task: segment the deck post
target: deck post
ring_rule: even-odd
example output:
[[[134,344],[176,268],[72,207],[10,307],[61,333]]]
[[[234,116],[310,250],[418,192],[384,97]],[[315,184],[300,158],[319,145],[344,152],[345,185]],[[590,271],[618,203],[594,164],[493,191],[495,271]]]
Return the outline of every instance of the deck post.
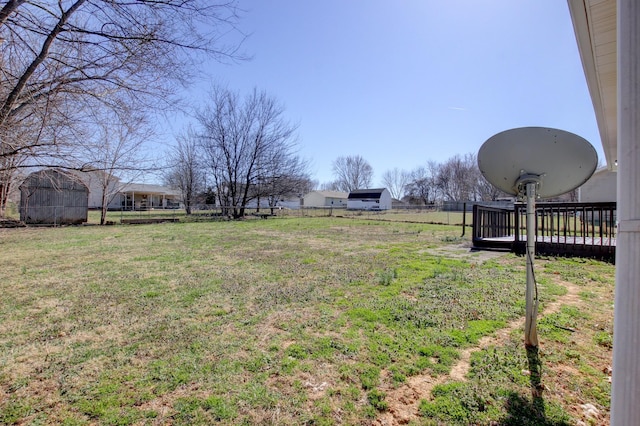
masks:
[[[514,230],[515,228],[514,237],[514,248],[513,246],[514,251],[516,250],[520,240],[520,210],[518,205],[514,203]]]
[[[538,347],[538,341],[536,320],[538,309],[538,299],[534,271],[534,264],[536,235],[535,204],[536,182],[526,182],[526,194],[527,198],[526,213],[527,243],[526,241],[526,293],[525,291],[526,303],[525,332],[525,346],[530,347]]]
[[[461,237],[463,237],[465,236],[466,218],[466,202],[464,202],[463,205],[463,212],[462,229],[462,233]]]
[[[617,145],[617,201],[618,227],[616,257],[613,363],[611,418],[611,425],[640,425],[640,364],[637,357],[640,352],[640,322],[637,315],[640,310],[640,198],[638,194],[640,184],[640,2],[633,0],[617,0],[617,112],[618,116]]]

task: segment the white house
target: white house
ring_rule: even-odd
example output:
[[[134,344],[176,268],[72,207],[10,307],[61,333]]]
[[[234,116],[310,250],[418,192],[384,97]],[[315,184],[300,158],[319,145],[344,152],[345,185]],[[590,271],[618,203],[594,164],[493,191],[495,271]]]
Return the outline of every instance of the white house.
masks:
[[[179,191],[159,185],[134,183],[122,183],[116,176],[108,176],[104,171],[94,171],[96,172],[78,173],[79,178],[89,189],[88,209],[100,209],[102,206],[103,183],[108,181],[109,183],[106,189],[107,195],[107,208],[111,210],[144,210],[154,208],[179,208],[181,195]]]
[[[178,208],[182,207],[180,200],[181,194],[179,190],[175,190],[161,185],[136,183],[129,183],[122,186],[119,195],[124,209],[136,210]]]
[[[348,193],[335,191],[311,191],[303,197],[302,203],[303,207],[347,207],[347,203]]]
[[[120,185],[120,182],[118,178],[111,176],[107,173],[102,171],[95,171],[91,172],[78,172],[77,175],[80,179],[89,189],[88,209],[100,209],[102,205],[103,182],[109,182],[106,189],[108,209],[118,209],[122,207],[121,199],[118,194]]]
[[[301,201],[298,197],[283,197],[278,199],[274,207],[276,208],[295,209],[299,209]],[[272,207],[269,204],[269,199],[262,197],[259,201],[259,206],[258,204],[258,200],[254,199],[247,202],[246,207],[252,209],[258,208],[263,209],[268,209]]]
[[[617,180],[617,173],[605,167],[596,171],[589,180],[582,185],[578,190],[579,202],[616,202]]]
[[[390,210],[392,207],[392,198],[390,192],[385,188],[380,188],[376,189],[367,189],[355,190],[349,193],[347,203],[347,208],[355,210]]]

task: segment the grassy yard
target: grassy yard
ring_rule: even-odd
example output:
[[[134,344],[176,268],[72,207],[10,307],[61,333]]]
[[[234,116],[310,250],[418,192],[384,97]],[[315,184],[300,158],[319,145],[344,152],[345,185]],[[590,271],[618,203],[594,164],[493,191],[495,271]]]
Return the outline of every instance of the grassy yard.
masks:
[[[540,352],[527,354],[522,343],[524,303],[524,259],[508,254],[492,257],[462,248],[469,240],[460,236],[460,227],[333,217],[289,217],[260,220],[179,223],[133,226],[97,226],[0,230],[0,424],[173,424],[367,425],[372,424],[481,424],[518,425],[607,424],[609,408],[614,266],[592,260],[543,258],[536,263],[542,306],[539,320]]]

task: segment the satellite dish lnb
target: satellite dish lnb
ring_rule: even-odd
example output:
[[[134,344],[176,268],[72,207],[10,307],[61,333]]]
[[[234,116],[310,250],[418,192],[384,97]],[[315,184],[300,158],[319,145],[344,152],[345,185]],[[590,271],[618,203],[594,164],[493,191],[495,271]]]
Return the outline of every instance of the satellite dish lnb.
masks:
[[[582,185],[591,177],[597,166],[597,152],[587,140],[570,132],[551,128],[539,127],[524,127],[507,130],[492,136],[481,147],[477,155],[479,170],[489,182],[506,193],[514,195],[522,194],[527,183],[536,182],[536,195],[543,198],[554,197],[568,192]]]

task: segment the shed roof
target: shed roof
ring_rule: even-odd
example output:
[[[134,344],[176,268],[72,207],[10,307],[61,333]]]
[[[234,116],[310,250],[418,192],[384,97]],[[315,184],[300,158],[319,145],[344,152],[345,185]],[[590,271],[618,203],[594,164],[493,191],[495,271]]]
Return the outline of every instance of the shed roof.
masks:
[[[63,190],[81,191],[88,192],[88,187],[72,173],[71,173],[57,169],[41,169],[43,170],[36,171],[28,175],[21,184],[20,188],[44,189]]]
[[[351,199],[378,198],[380,198],[382,194],[385,190],[385,188],[376,188],[374,189],[364,189],[354,190],[350,192],[348,198]]]

